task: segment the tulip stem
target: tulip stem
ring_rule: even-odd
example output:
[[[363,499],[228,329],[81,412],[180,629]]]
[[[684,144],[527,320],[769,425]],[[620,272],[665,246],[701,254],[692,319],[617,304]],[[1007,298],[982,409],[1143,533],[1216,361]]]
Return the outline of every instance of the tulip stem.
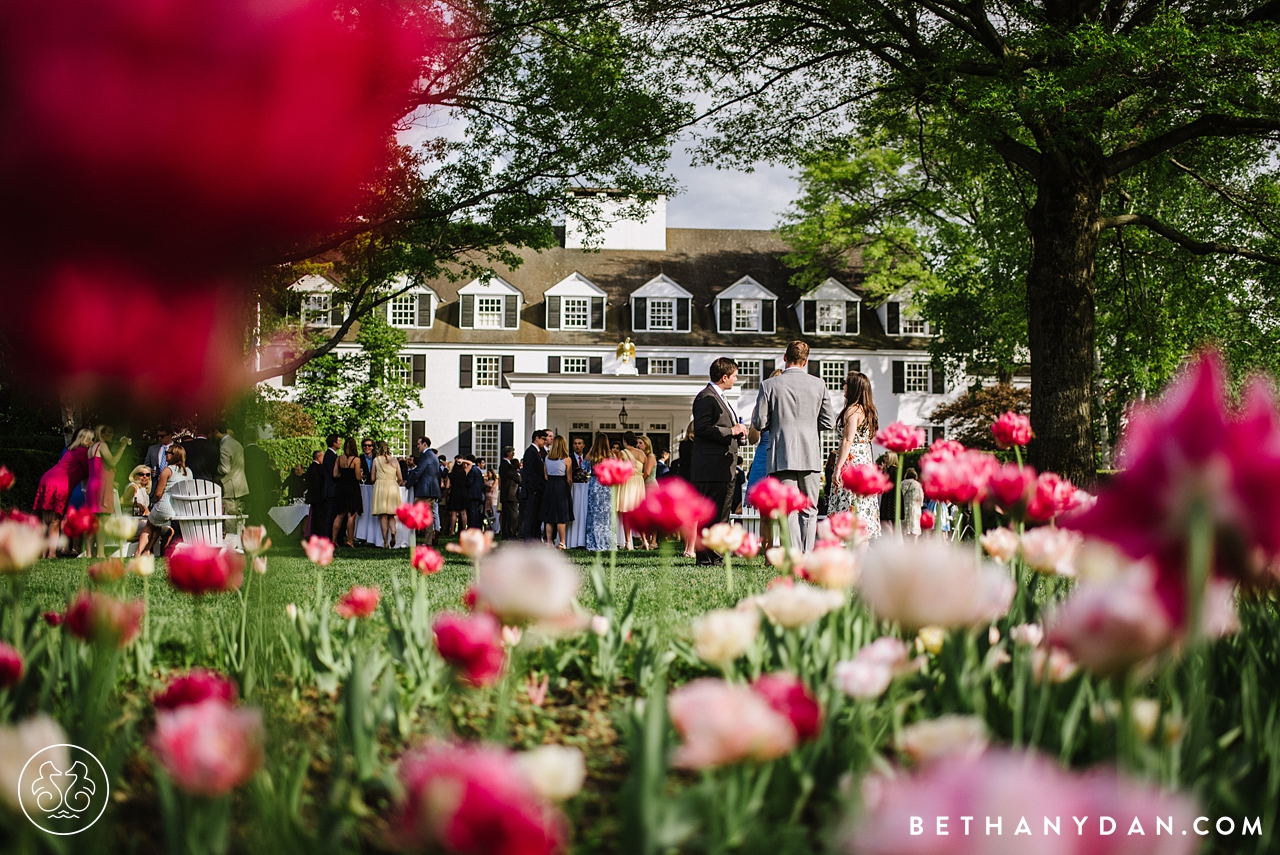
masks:
[[[899,454],[897,459],[895,493],[895,528],[899,543],[904,542],[904,535],[902,529],[902,502],[901,485],[903,474],[904,454]]]
[[[982,561],[982,546],[981,542],[982,530],[981,505],[979,501],[975,499],[971,504],[973,516],[975,557],[977,565],[981,567]]]
[[[732,566],[732,560],[731,553],[725,553],[723,558],[726,574],[726,580],[727,590],[730,596],[733,596],[735,587]]]

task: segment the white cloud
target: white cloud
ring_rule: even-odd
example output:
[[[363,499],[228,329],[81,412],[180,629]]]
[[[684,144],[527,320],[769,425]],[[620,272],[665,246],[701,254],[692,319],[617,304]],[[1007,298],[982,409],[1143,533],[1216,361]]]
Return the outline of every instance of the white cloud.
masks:
[[[669,165],[671,171],[683,189],[680,194],[668,200],[668,227],[679,228],[770,229],[776,227],[780,214],[798,197],[798,185],[790,170],[785,167],[760,164],[750,173],[705,166],[695,167],[690,165],[689,158],[682,148],[677,148]]]

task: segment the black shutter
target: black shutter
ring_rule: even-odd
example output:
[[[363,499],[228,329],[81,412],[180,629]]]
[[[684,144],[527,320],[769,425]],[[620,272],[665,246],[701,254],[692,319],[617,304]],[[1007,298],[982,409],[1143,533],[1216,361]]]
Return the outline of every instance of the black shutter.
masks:
[[[814,376],[821,377],[821,365],[819,361],[812,358],[810,358],[807,364],[807,369],[809,374]]]
[[[690,329],[690,298],[676,298],[676,331],[683,332],[688,332]]]
[[[520,299],[517,295],[505,295],[504,304],[504,328],[511,329],[515,329],[519,326],[518,311]]]
[[[593,330],[603,330],[605,326],[605,299],[601,297],[593,297],[591,300],[591,313],[590,328]]]
[[[460,388],[472,388],[473,384],[473,355],[460,355],[459,362],[459,382]]]
[[[861,372],[861,367],[860,360],[852,360],[847,363],[847,370],[849,370]]]
[[[937,442],[941,440],[945,439],[945,426],[933,426],[931,429],[931,443]]]
[[[413,354],[412,359],[411,381],[414,386],[421,388],[425,388],[426,384],[426,358],[425,354]]]
[[[594,356],[589,358],[589,374],[603,374],[602,369],[603,361],[602,357]]]
[[[461,295],[459,304],[460,310],[459,327],[468,329],[474,328],[474,319],[475,295]]]
[[[732,301],[728,299],[723,299],[718,301],[719,322],[719,332],[731,332],[733,328],[733,320]]]
[[[817,302],[813,300],[802,301],[802,316],[801,333],[813,333],[817,327]]]
[[[844,332],[847,334],[858,334],[860,330],[860,301],[850,300],[845,302],[845,325]]]
[[[775,314],[776,300],[761,300],[761,332],[768,333],[774,333],[776,329]]]
[[[426,435],[425,430],[425,421],[419,420],[410,421],[410,452],[416,459],[417,455],[417,444],[418,440]]]
[[[545,325],[548,330],[559,329],[561,321],[560,322],[561,299],[559,296],[551,296],[546,298],[546,316]]]
[[[645,357],[636,357],[635,362],[638,374],[643,375],[648,375],[649,358]]]
[[[504,355],[500,357],[500,374],[499,383],[502,388],[509,388],[509,384],[506,376],[514,372],[514,355]]]
[[[557,374],[561,373],[561,358],[558,356],[548,356],[548,361],[547,374]]]
[[[331,303],[330,318],[329,326],[333,327],[340,327],[344,319],[345,312],[341,303],[335,301]]]
[[[458,422],[458,455],[465,457],[472,453],[472,422]]]
[[[886,316],[887,320],[886,327],[886,333],[890,335],[898,335],[900,332],[900,321],[899,314],[900,304],[895,301],[886,303]]]
[[[632,327],[633,331],[643,331],[647,330],[647,298],[641,297],[637,297],[633,299],[632,315]]]
[[[946,387],[946,378],[944,370],[936,368],[931,368],[931,390],[933,394],[945,394],[947,390]]]
[[[903,361],[892,361],[892,391],[895,393],[905,393],[905,369]]]
[[[775,360],[762,360],[761,365],[761,376],[760,378],[762,381],[769,378],[775,369],[776,365]]]
[[[420,292],[417,296],[417,327],[431,327],[431,321],[432,295]]]
[[[680,357],[676,359],[676,375],[688,375],[690,367],[690,360],[686,357]]]
[[[501,455],[503,449],[510,447],[514,447],[514,426],[512,421],[504,421],[499,423],[500,433],[500,443],[499,454]]]

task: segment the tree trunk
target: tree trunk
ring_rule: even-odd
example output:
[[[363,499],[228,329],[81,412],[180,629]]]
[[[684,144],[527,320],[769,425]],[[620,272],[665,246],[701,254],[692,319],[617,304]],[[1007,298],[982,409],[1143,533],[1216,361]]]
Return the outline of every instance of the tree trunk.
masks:
[[[1055,471],[1080,486],[1091,487],[1096,479],[1092,420],[1095,326],[1094,284],[1100,202],[1106,183],[1100,150],[1086,142],[1065,153],[1061,150],[1042,154],[1036,201],[1027,217],[1033,245],[1027,288],[1032,394],[1031,420],[1035,436],[1030,449],[1031,462],[1041,471]]]

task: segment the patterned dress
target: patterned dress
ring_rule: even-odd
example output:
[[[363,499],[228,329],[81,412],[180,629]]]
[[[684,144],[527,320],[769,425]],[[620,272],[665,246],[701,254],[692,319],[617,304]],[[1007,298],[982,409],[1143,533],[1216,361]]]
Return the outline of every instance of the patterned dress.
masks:
[[[615,544],[610,522],[612,511],[612,488],[602,484],[593,473],[588,484],[586,548],[591,551],[607,551],[614,548]]]
[[[850,450],[846,460],[837,465],[828,507],[828,515],[853,510],[865,525],[868,538],[877,538],[881,536],[881,529],[879,515],[880,496],[858,496],[843,486],[839,473],[848,465],[873,464],[871,436],[865,420],[858,428],[851,440]],[[838,426],[842,443],[844,425],[843,420]]]

